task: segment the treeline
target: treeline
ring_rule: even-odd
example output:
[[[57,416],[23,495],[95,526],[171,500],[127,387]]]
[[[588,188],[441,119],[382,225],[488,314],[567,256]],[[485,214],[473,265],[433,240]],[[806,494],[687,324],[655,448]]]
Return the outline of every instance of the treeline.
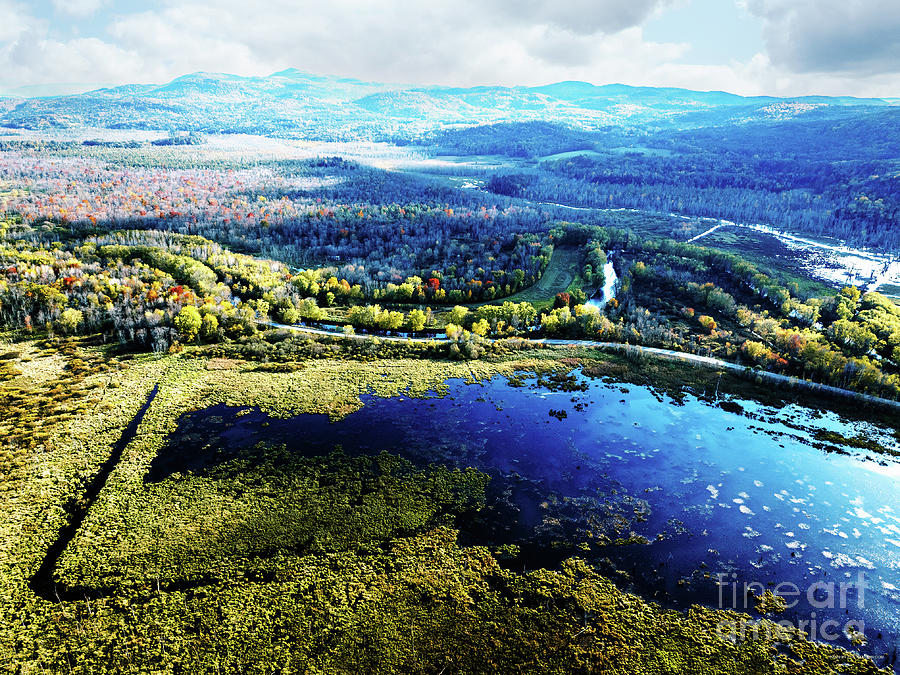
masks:
[[[531,158],[578,150],[589,149],[595,146],[590,134],[562,124],[537,121],[516,123],[499,123],[445,131],[433,135],[424,140],[436,154],[457,155],[499,155],[518,158]]]
[[[624,264],[616,306],[608,312],[627,327],[625,333],[629,341],[717,356],[889,398],[900,398],[900,308],[878,293],[863,294],[851,286],[832,297],[799,299],[796,285],[782,285],[737,256],[712,249],[664,240],[646,241],[631,237],[627,243],[617,236],[615,243],[622,246]]]
[[[178,134],[173,134],[167,137],[153,140],[149,144],[156,146],[192,146],[201,145],[204,140],[202,135],[194,132],[182,135]]]
[[[709,170],[697,173],[680,166],[666,166],[671,160],[643,157],[620,163],[618,158],[606,162],[584,157],[561,160],[528,179],[490,179],[488,185],[500,194],[523,197],[537,201],[558,201],[572,205],[602,208],[631,208],[702,217],[721,218],[741,223],[762,223],[814,235],[840,238],[852,244],[890,250],[900,249],[900,192],[890,175],[870,174],[853,180],[852,184],[831,185],[825,193],[795,186],[782,189],[771,189],[743,186],[760,182],[756,168],[746,170],[749,178],[740,175],[729,177],[711,156],[698,158],[696,164],[709,166]],[[885,165],[860,167],[860,171],[889,171]],[[648,164],[640,170],[626,167],[633,162]]]
[[[104,334],[111,340],[143,349],[166,351],[181,337],[177,318],[187,308],[196,311],[202,324],[195,332],[188,331],[188,339],[200,338],[214,342],[255,332],[258,309],[252,300],[245,302],[231,292],[241,280],[251,280],[256,288],[272,287],[273,264],[287,276],[287,270],[277,263],[259,261],[225,251],[215,244],[198,238],[171,238],[171,250],[149,245],[146,239],[131,247],[121,243],[126,237],[111,237],[117,243],[106,243],[104,239],[86,241],[68,248],[19,242],[0,244],[0,322],[4,327],[27,332],[44,331],[66,334]],[[139,233],[131,233],[129,239],[139,240]]]
[[[360,285],[338,277],[336,268],[292,270],[280,262],[234,253],[205,238],[155,231],[122,230],[92,237],[63,246],[18,242],[0,247],[0,325],[17,330],[60,332],[64,334],[105,333],[110,338],[136,347],[164,351],[177,342],[217,342],[255,333],[258,326],[270,320],[286,324],[323,321],[327,316],[324,308],[339,304],[350,307],[341,323],[366,330],[419,332],[436,325],[432,309],[415,307],[403,312],[373,304]],[[449,297],[441,286],[441,273],[425,281],[411,276],[398,285],[388,284],[381,297],[403,303],[442,302]],[[524,273],[518,274],[513,287],[525,279]]]
[[[134,347],[162,351],[182,343],[226,343],[253,335],[268,322],[315,324],[330,318],[324,307],[340,303],[348,307],[337,321],[348,332],[435,334],[442,330],[448,341],[440,353],[451,358],[478,358],[492,351],[492,340],[542,336],[578,338],[658,346],[718,356],[886,397],[900,396],[900,309],[882,296],[849,288],[831,298],[800,298],[796,286],[785,286],[734,254],[666,239],[640,237],[631,231],[566,223],[550,231],[549,237],[565,246],[579,246],[584,273],[602,264],[611,250],[620,280],[616,298],[603,308],[587,303],[583,292],[559,293],[552,306],[539,311],[529,302],[488,304],[471,309],[459,304],[439,317],[425,305],[401,310],[373,303],[360,287],[325,270],[293,271],[281,263],[234,253],[204,238],[152,231],[121,231],[98,236],[65,247],[18,242],[0,247],[0,323],[10,329],[67,333],[100,333]],[[409,277],[393,291],[394,297],[413,302],[426,299],[429,282]]]

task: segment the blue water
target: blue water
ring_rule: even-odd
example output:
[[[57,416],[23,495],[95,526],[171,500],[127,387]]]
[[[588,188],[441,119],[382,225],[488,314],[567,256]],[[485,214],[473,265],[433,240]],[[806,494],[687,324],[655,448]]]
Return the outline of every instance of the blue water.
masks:
[[[364,397],[365,408],[333,424],[324,416],[307,415],[281,421],[254,410],[237,416],[234,409],[201,410],[200,415],[226,416],[227,430],[190,465],[189,454],[179,466],[157,465],[157,480],[169,470],[199,470],[232,447],[265,441],[283,443],[307,453],[326,452],[338,444],[348,453],[396,452],[415,461],[477,467],[491,474],[501,504],[487,510],[487,516],[509,518],[511,523],[475,526],[462,536],[477,544],[479,535],[499,544],[505,536],[523,544],[522,565],[552,564],[540,545],[568,536],[580,549],[546,548],[590,558],[625,587],[675,607],[696,602],[744,611],[744,593],[716,583],[717,578],[739,585],[756,581],[769,588],[788,582],[804,593],[816,582],[836,584],[816,590],[814,607],[804,598],[778,620],[811,621],[813,637],[849,647],[842,629],[850,619],[859,621],[869,642],[859,650],[875,655],[894,653],[900,629],[900,464],[848,449],[850,455],[824,452],[810,436],[814,429],[829,429],[850,437],[862,434],[896,449],[898,439],[877,426],[795,406],[779,409],[740,400],[744,413],[730,412],[688,396],[679,404],[644,387],[606,383],[578,376],[586,391],[554,391],[538,386],[513,387],[502,377],[477,386],[451,380],[448,395],[429,399]],[[599,532],[611,538],[641,535],[650,543],[613,546]],[[188,427],[201,421],[195,414]]]

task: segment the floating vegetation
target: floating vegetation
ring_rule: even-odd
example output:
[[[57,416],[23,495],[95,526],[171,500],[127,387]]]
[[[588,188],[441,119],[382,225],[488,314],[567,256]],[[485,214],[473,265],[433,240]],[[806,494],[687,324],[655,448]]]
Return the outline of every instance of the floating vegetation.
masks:
[[[762,595],[755,596],[755,607],[757,612],[764,615],[779,615],[786,611],[788,607],[787,602],[783,597],[774,594],[770,589],[766,589]]]
[[[739,414],[743,413],[743,407],[738,403],[734,401],[729,401],[720,401],[718,405],[722,409],[729,413]]]
[[[838,432],[830,430],[821,429],[814,431],[814,437],[818,440],[828,443],[840,446],[845,446],[867,450],[878,453],[896,456],[900,456],[900,450],[887,447],[873,439],[862,435],[851,437],[844,436]]]

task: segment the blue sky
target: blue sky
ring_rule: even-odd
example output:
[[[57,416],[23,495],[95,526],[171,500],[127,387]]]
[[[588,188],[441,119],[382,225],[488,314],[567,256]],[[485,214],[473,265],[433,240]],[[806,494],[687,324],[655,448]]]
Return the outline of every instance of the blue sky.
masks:
[[[746,61],[765,50],[763,35],[763,21],[731,0],[694,0],[670,7],[648,20],[644,27],[644,38],[656,42],[686,42],[691,46],[681,60],[686,63],[713,65],[731,61]]]
[[[900,96],[900,3],[896,0],[535,0],[257,0],[0,0],[0,93],[21,92],[36,94],[76,91],[117,84],[163,82],[198,69],[259,76],[287,68],[403,84],[442,84],[468,86],[479,84],[534,85],[563,80],[728,90],[740,94]]]

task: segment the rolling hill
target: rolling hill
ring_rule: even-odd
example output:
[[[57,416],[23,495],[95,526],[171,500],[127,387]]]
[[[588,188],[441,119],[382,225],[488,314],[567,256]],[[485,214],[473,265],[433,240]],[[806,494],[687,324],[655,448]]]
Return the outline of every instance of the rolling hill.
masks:
[[[411,136],[443,128],[500,122],[543,121],[563,122],[588,131],[614,126],[648,130],[703,127],[770,119],[786,119],[815,112],[820,117],[841,113],[850,107],[881,108],[892,104],[886,100],[818,97],[783,99],[768,97],[744,97],[724,92],[702,92],[671,88],[635,87],[618,84],[598,86],[583,82],[563,82],[537,87],[409,87],[310,74],[292,68],[264,77],[247,77],[218,73],[191,73],[161,85],[127,85],[67,96],[3,99],[0,103],[0,126],[35,129],[85,126],[231,133],[236,132],[324,138],[375,138],[403,133]]]

